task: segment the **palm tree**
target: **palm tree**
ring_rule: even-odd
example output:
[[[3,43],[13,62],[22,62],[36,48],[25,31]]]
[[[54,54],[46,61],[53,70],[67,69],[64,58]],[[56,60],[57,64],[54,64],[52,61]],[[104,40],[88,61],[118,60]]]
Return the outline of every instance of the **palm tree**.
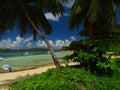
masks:
[[[11,30],[12,30],[16,22],[18,25],[18,29],[21,33],[21,35],[26,35],[24,34],[29,33],[33,34],[34,40],[36,39],[36,34],[39,34],[42,39],[43,39],[50,51],[52,57],[54,61],[54,63],[57,69],[60,65],[57,57],[54,53],[54,51],[52,47],[49,42],[45,36],[45,34],[51,34],[52,32],[52,28],[48,21],[44,15],[44,12],[52,12],[52,14],[56,16],[58,14],[62,14],[63,10],[62,6],[61,5],[58,1],[59,0],[0,0],[0,35],[3,35],[8,29]]]
[[[85,36],[87,36],[93,39],[95,38],[99,39],[97,38],[103,38],[101,37],[106,36],[107,32],[108,33],[110,29],[114,27],[115,24],[116,26],[116,14],[118,9],[120,9],[120,0],[75,0],[73,7],[71,9],[71,15],[69,25],[70,29],[74,30],[77,26],[78,29],[82,22],[84,26],[84,30],[81,34]]]

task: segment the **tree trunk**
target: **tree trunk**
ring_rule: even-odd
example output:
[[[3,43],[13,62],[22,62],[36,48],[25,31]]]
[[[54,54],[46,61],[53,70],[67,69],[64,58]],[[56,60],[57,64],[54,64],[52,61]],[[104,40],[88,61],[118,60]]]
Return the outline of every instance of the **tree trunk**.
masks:
[[[50,51],[50,53],[54,61],[54,63],[57,69],[58,68],[60,67],[60,64],[59,64],[57,56],[56,56],[52,47],[48,40],[47,40],[45,36],[38,28],[33,22],[26,11],[25,10],[25,14],[28,20],[32,26],[35,30],[40,36],[46,44],[48,48]]]

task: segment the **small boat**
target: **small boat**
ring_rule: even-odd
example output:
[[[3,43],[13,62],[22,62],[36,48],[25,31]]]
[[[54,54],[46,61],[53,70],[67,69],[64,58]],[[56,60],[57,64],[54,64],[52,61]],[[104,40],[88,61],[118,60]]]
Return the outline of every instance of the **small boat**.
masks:
[[[3,61],[5,59],[2,57],[0,57],[0,61]]]
[[[9,71],[10,72],[14,71],[14,67],[12,65],[8,64],[4,64],[2,67],[5,71]]]
[[[46,52],[49,54],[50,52],[51,51]]]
[[[27,52],[26,51],[24,55],[27,56],[30,54]]]

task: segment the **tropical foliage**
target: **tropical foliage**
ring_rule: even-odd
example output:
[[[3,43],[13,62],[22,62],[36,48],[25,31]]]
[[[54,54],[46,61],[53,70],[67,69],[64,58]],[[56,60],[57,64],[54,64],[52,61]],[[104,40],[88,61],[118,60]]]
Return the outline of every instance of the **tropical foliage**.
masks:
[[[46,34],[50,34],[52,33],[52,29],[51,26],[48,21],[45,17],[44,15],[44,11],[48,11],[53,13],[54,15],[61,14],[62,14],[63,9],[59,2],[56,1],[58,0],[51,0],[53,1],[45,0],[40,0],[42,1],[37,0],[33,1],[29,0],[10,0],[12,1],[6,0],[7,1],[1,0],[0,3],[0,22],[1,28],[0,26],[1,32],[2,34],[2,30],[4,32],[6,31],[4,30],[13,29],[13,28],[17,22],[18,26],[18,29],[22,30],[20,32],[22,35],[27,33],[29,32],[30,34],[30,32],[35,36],[36,31],[34,29],[32,25],[31,27],[31,23],[28,20],[25,14],[26,13],[28,13],[29,16],[33,22],[38,27],[44,28],[43,29]],[[52,5],[49,3],[52,2]]]
[[[46,72],[39,75],[37,75],[31,78],[24,81],[19,82],[15,83],[14,84],[10,86],[9,90],[19,90],[17,89],[22,90],[119,90],[120,88],[120,75],[119,75],[120,73],[116,74],[113,75],[115,76],[108,78],[110,77],[102,77],[96,76],[90,73],[90,72],[83,69],[77,68],[68,67],[64,67],[63,69],[63,67],[59,69],[51,69]]]
[[[117,19],[116,14],[120,13],[118,12],[120,8],[120,1],[118,0],[79,0],[75,0],[74,4],[71,10],[71,15],[69,25],[70,29],[79,28],[80,25],[83,25],[83,30],[78,33],[82,36],[86,36],[86,40],[74,41],[68,46],[70,47],[65,47],[65,49],[72,50],[75,52],[71,55],[68,55],[63,58],[67,60],[69,60],[70,59],[77,62],[80,62],[80,66],[89,69],[93,72],[101,74],[105,73],[109,75],[112,70],[119,70],[116,65],[119,61],[118,59],[118,61],[115,59],[111,58],[111,55],[107,55],[106,53],[112,51],[110,52],[114,52],[115,55],[117,50],[117,53],[120,52],[119,48],[119,44],[120,40],[118,36],[120,35],[120,32],[119,25],[117,25]]]
[[[95,42],[88,40],[84,40],[86,41],[75,41],[71,43],[68,50],[72,50],[75,52],[71,55],[68,55],[63,58],[68,61],[69,60],[73,60],[74,62],[78,62],[80,63],[80,67],[82,68],[86,68],[88,71],[88,68],[91,72],[101,75],[112,75],[113,73],[113,71],[117,71],[120,72],[120,67],[117,66],[117,63],[118,65],[120,59],[112,58],[111,58],[114,53],[115,55],[115,52],[111,54],[107,54],[107,51],[109,51],[109,45],[106,43],[100,43],[100,40],[99,42],[95,41],[97,42],[93,41]],[[79,46],[79,48],[75,49],[77,48],[74,46]]]
[[[33,35],[34,39],[36,39],[36,35],[39,34],[40,36],[45,42],[49,49],[53,59],[56,66],[57,67],[59,67],[60,66],[56,56],[52,47],[48,41],[45,36],[45,34],[51,34],[52,32],[52,28],[48,21],[44,15],[44,12],[51,12],[55,17],[57,14],[61,15],[63,11],[63,9],[61,5],[58,0],[33,0],[35,1],[29,0],[0,0],[0,36],[5,34],[4,33],[8,30],[11,30],[16,26],[19,31],[20,31],[21,35],[26,35],[24,34],[29,33]]]
[[[79,68],[74,68],[68,67],[56,69],[51,69],[46,72],[29,79],[25,80],[26,81],[16,83],[10,86],[9,90],[39,90],[71,90],[80,90],[78,89],[85,90],[85,89],[92,90],[111,90],[109,89],[119,90],[120,88],[120,80],[119,82],[120,76],[119,77],[120,71],[120,59],[118,58],[112,58],[112,54],[107,55],[107,52],[112,51],[113,55],[117,51],[115,50],[120,51],[115,48],[120,48],[118,47],[119,37],[119,31],[111,31],[115,26],[116,28],[116,15],[117,11],[120,7],[120,1],[118,0],[75,0],[75,2],[71,10],[71,16],[69,26],[71,29],[78,28],[82,22],[84,26],[84,30],[79,34],[87,37],[86,40],[74,41],[71,43],[69,47],[65,47],[66,50],[71,50],[75,52],[71,55],[68,55],[63,58],[67,60],[72,60],[76,62],[80,62]],[[47,44],[47,42],[45,38],[38,29],[41,29],[36,25],[42,26],[43,28],[44,25],[39,24],[35,22],[31,15],[37,12],[32,12],[32,14],[29,12],[33,11],[26,7],[27,5],[33,6],[31,7],[36,6],[36,7],[39,12],[39,9],[42,10],[42,14],[43,16],[43,11],[44,9],[49,11],[54,10],[58,12],[58,11],[62,12],[62,9],[58,7],[54,8],[55,9],[50,8],[52,4],[50,6],[48,10],[49,3],[53,1],[55,2],[56,0],[44,0],[48,2],[46,3],[41,3],[44,5],[35,5],[32,3],[26,4],[26,5],[22,3],[21,5],[23,5],[22,8],[25,15],[25,16],[32,26],[34,31],[40,34]],[[34,0],[38,2],[37,3],[42,1]],[[49,42],[48,45],[49,49],[51,46],[49,47]],[[101,75],[103,77],[98,77]],[[64,0],[62,1],[66,1],[68,0]],[[21,2],[21,0],[18,1]],[[55,14],[57,13],[52,13]],[[34,19],[37,20],[39,19]],[[105,77],[108,76],[110,77]]]
[[[115,26],[116,26],[117,22],[116,14],[120,13],[119,12],[120,6],[120,1],[118,0],[75,0],[74,4],[71,10],[71,16],[69,25],[70,29],[79,28],[79,26],[80,26],[82,22],[84,26],[84,31],[83,35],[86,36],[87,36],[93,39],[97,38],[101,38],[105,36],[106,36],[106,35],[109,31],[110,30]]]
[[[94,40],[90,38],[85,39],[87,40],[74,41],[67,47],[64,48],[70,50],[74,51],[75,52],[71,55],[68,55],[63,58],[68,61],[68,60],[72,60],[76,62],[80,62],[80,67],[88,69],[92,72],[96,73],[100,75],[112,75],[114,71],[116,71],[120,72],[120,66],[119,68],[117,64],[119,64],[120,63],[120,59],[114,58],[112,58],[113,56],[116,57],[116,55],[119,55],[120,51],[119,46],[120,48],[120,38],[119,40],[120,31],[115,29],[113,30],[109,30],[109,31],[107,34],[106,33],[107,37],[103,37],[98,39],[94,39]],[[81,36],[81,31],[80,34]]]

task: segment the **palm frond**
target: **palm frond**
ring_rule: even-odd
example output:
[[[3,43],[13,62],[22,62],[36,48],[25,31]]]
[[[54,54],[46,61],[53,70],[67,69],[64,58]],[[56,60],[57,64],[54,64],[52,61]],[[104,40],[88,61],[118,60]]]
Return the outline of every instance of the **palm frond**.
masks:
[[[89,8],[89,6],[90,0],[85,0],[87,1],[83,0],[75,0],[73,7],[71,9],[71,15],[69,23],[69,27],[70,29],[74,29],[75,27],[79,27],[79,26],[84,19],[86,18],[86,14]]]
[[[114,3],[120,10],[120,0],[111,0],[113,1],[113,5]]]
[[[59,1],[57,0],[33,0],[35,1],[31,0],[0,0],[0,24],[3,26],[0,26],[0,28],[4,29],[5,32],[8,29],[12,29],[14,27],[16,22],[19,24],[18,27],[18,28],[20,31],[21,35],[25,35],[26,33],[30,33],[36,36],[36,32],[34,30],[28,22],[28,20],[26,18],[24,10],[24,5],[30,17],[34,23],[37,27],[41,27],[43,31],[47,34],[51,34],[52,32],[52,28],[50,24],[47,19],[46,19],[44,15],[44,11],[45,11],[49,12],[48,11],[53,13],[54,16],[59,15],[63,13],[63,9]]]
[[[82,21],[84,21],[84,29],[85,27],[84,35],[87,36],[94,38],[97,37],[101,38],[99,37],[106,35],[106,34],[116,23],[116,17],[113,5],[118,2],[120,2],[119,0],[92,0],[75,0],[75,2],[71,10],[71,14],[70,21],[69,25],[70,29],[74,29],[75,27],[79,27]]]

